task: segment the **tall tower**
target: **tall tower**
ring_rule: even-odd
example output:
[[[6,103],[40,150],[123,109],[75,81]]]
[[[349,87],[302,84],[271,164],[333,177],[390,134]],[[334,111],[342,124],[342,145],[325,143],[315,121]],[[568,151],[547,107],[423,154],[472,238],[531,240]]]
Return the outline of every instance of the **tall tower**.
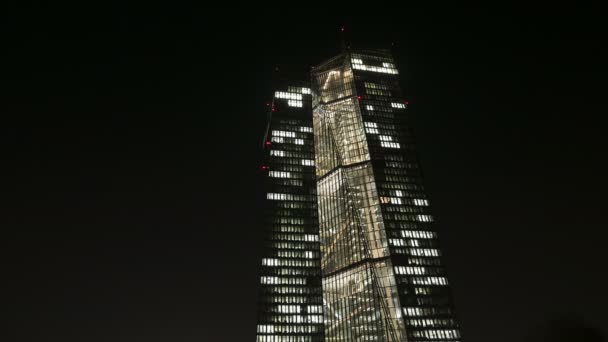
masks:
[[[265,160],[261,166],[265,185],[265,240],[264,257],[261,264],[261,275],[258,299],[258,309],[257,342],[323,342],[322,295],[315,173],[311,102],[311,93],[308,83],[285,82],[276,80],[277,89],[269,109],[267,130],[263,144]]]
[[[313,68],[312,73],[313,113],[321,254],[322,282],[325,307],[325,341],[460,341],[460,327],[455,319],[448,283],[441,261],[437,238],[424,189],[408,122],[407,103],[402,96],[397,77],[398,72],[389,52],[371,51],[345,52]]]

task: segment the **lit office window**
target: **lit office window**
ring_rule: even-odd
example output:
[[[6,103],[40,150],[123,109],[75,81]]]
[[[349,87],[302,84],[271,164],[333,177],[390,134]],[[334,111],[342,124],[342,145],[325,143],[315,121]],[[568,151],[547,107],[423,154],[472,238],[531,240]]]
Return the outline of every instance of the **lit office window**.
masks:
[[[393,142],[381,141],[380,143],[381,147],[387,148],[400,149],[400,144],[398,143]]]
[[[276,93],[275,91],[275,96],[276,98],[285,99],[299,100],[301,101],[303,99],[302,94],[301,94],[286,92],[277,91]]]
[[[285,155],[285,151],[279,150],[271,150],[270,153],[271,157],[272,156],[284,157]]]
[[[425,199],[415,199],[413,200],[415,205],[418,206],[428,206],[428,201]]]
[[[302,101],[294,100],[288,100],[288,105],[292,107],[303,107],[303,103]]]
[[[406,238],[428,239],[431,239],[436,238],[436,234],[434,232],[424,231],[405,230],[401,230],[401,235]]]
[[[422,222],[432,222],[433,220],[432,216],[430,215],[417,215],[416,217],[417,221]]]
[[[296,132],[277,130],[273,130],[272,132],[272,136],[283,137],[296,137]]]
[[[423,275],[427,273],[427,271],[426,267],[418,266],[394,266],[396,274],[403,275]]]
[[[448,278],[442,277],[438,277],[428,276],[426,277],[412,277],[411,282],[415,285],[437,285],[444,286],[448,284],[447,279]]]
[[[270,177],[279,178],[291,178],[292,176],[291,172],[277,171],[270,171],[269,174]]]
[[[355,63],[353,59],[353,63],[352,68],[356,70],[370,71],[373,72],[391,74],[398,74],[398,71],[394,68],[365,65],[360,63]]]

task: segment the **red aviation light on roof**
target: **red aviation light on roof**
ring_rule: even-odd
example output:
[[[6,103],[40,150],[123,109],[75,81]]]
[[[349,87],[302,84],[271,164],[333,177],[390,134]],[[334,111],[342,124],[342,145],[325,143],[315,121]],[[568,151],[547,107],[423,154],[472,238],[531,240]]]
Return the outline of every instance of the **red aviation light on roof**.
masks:
[[[265,146],[270,146],[271,144],[271,142],[267,140],[266,142],[265,140]]]
[[[364,98],[361,96],[357,96],[358,101],[359,100],[362,100]]]
[[[262,165],[261,168],[261,170],[265,171],[269,170],[269,166],[267,165]]]
[[[407,105],[409,104],[409,101],[407,101],[403,102]]]

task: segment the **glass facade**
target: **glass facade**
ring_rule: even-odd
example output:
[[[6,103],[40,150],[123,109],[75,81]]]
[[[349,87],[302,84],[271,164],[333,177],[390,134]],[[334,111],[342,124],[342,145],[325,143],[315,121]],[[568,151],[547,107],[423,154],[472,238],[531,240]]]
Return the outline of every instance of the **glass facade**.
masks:
[[[260,299],[256,341],[270,342],[287,341],[398,341],[419,342],[428,341],[461,342],[461,332],[455,314],[428,199],[425,193],[411,133],[407,106],[398,83],[398,71],[390,54],[383,50],[368,51],[347,51],[311,69],[311,84],[284,84],[276,91],[269,114],[269,122],[264,142],[265,161],[262,167],[266,185],[267,223],[265,254],[261,264]]]
[[[390,54],[383,51],[354,51],[341,54],[312,69],[313,119],[315,136],[316,168],[321,247],[326,341],[461,341],[460,328],[455,319],[447,279],[441,262],[437,239],[422,182],[408,123],[407,104],[403,99],[397,78],[398,72]]]
[[[275,92],[269,112],[269,122],[264,142],[264,162],[262,166],[266,192],[265,196],[266,206],[266,235],[259,290],[257,342],[323,342],[323,309],[320,260],[320,246],[318,230],[314,152],[310,89],[307,84],[296,85],[290,84]]]

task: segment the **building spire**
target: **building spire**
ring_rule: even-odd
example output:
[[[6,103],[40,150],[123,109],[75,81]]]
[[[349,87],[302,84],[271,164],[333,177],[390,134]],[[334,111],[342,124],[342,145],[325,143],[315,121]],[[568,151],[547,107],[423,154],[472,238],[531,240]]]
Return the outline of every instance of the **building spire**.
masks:
[[[347,52],[347,51],[349,48],[346,41],[346,31],[345,26],[341,26],[340,31],[340,48],[342,53]]]

